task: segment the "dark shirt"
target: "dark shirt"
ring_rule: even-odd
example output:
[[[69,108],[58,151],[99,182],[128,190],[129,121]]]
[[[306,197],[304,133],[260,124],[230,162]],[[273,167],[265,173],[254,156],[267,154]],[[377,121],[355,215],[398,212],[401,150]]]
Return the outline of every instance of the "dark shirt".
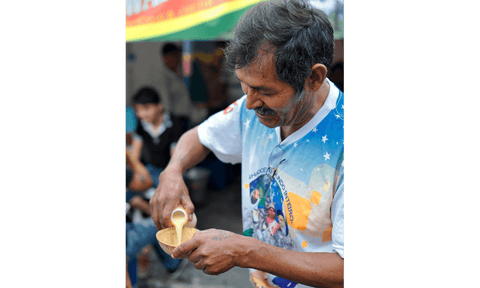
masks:
[[[142,138],[143,143],[140,161],[145,164],[151,164],[160,168],[165,168],[170,160],[170,146],[173,142],[177,142],[182,134],[184,133],[184,126],[180,119],[169,113],[164,114],[165,131],[155,139],[146,131],[144,129],[140,121],[138,119],[138,123],[135,133]]]

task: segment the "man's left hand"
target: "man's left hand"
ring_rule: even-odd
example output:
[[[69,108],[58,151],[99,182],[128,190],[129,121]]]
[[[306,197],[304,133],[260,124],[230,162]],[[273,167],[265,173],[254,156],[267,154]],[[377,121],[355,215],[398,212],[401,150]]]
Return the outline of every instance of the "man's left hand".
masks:
[[[241,236],[237,234],[228,231],[213,229],[208,229],[210,230],[197,231],[191,239],[181,244],[171,253],[174,258],[183,258],[187,257],[190,262],[194,263],[194,267],[199,270],[203,270],[204,273],[211,275],[218,275],[231,269],[232,267],[237,266],[237,258],[239,255],[241,244]]]

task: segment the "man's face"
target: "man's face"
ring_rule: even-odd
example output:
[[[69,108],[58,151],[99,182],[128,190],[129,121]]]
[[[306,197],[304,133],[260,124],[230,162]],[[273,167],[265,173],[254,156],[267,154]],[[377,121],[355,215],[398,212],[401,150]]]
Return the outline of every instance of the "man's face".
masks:
[[[166,66],[173,72],[177,74],[179,72],[181,64],[181,58],[182,56],[181,52],[171,52],[169,53],[168,53],[163,56],[163,61],[165,65]]]
[[[269,208],[268,213],[269,217],[273,219],[274,217],[275,219],[275,212],[274,208]]]
[[[135,104],[135,110],[137,115],[140,119],[150,123],[156,122],[160,116],[163,111],[163,107],[161,103],[156,104],[150,103],[146,104]]]
[[[293,87],[277,78],[274,63],[273,54],[261,54],[260,60],[240,69],[236,69],[235,73],[241,84],[243,92],[247,95],[246,106],[249,109],[254,109],[257,116],[262,124],[268,127],[273,128],[279,126],[284,126],[303,125],[313,104],[314,98],[314,93],[306,88],[304,98],[299,101],[294,101],[295,93]]]

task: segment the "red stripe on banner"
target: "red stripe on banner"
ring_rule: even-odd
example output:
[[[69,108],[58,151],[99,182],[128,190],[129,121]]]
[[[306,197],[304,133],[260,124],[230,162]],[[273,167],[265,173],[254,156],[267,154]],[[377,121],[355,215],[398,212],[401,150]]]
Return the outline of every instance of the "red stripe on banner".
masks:
[[[137,14],[126,17],[126,27],[140,25],[172,19],[215,7],[224,3],[233,2],[242,0],[172,0],[162,3],[155,7],[151,7],[150,4],[148,9]]]

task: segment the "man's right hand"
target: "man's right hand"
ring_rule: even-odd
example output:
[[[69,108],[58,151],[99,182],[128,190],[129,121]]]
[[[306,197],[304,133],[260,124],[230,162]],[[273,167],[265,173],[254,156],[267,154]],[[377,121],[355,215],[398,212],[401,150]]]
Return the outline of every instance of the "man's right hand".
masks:
[[[151,216],[156,226],[157,230],[161,230],[173,226],[170,220],[171,214],[174,209],[179,206],[182,206],[186,209],[188,216],[190,222],[193,218],[194,206],[189,196],[189,193],[183,178],[182,171],[169,167],[161,173],[158,186],[155,193],[148,204],[150,204]]]

